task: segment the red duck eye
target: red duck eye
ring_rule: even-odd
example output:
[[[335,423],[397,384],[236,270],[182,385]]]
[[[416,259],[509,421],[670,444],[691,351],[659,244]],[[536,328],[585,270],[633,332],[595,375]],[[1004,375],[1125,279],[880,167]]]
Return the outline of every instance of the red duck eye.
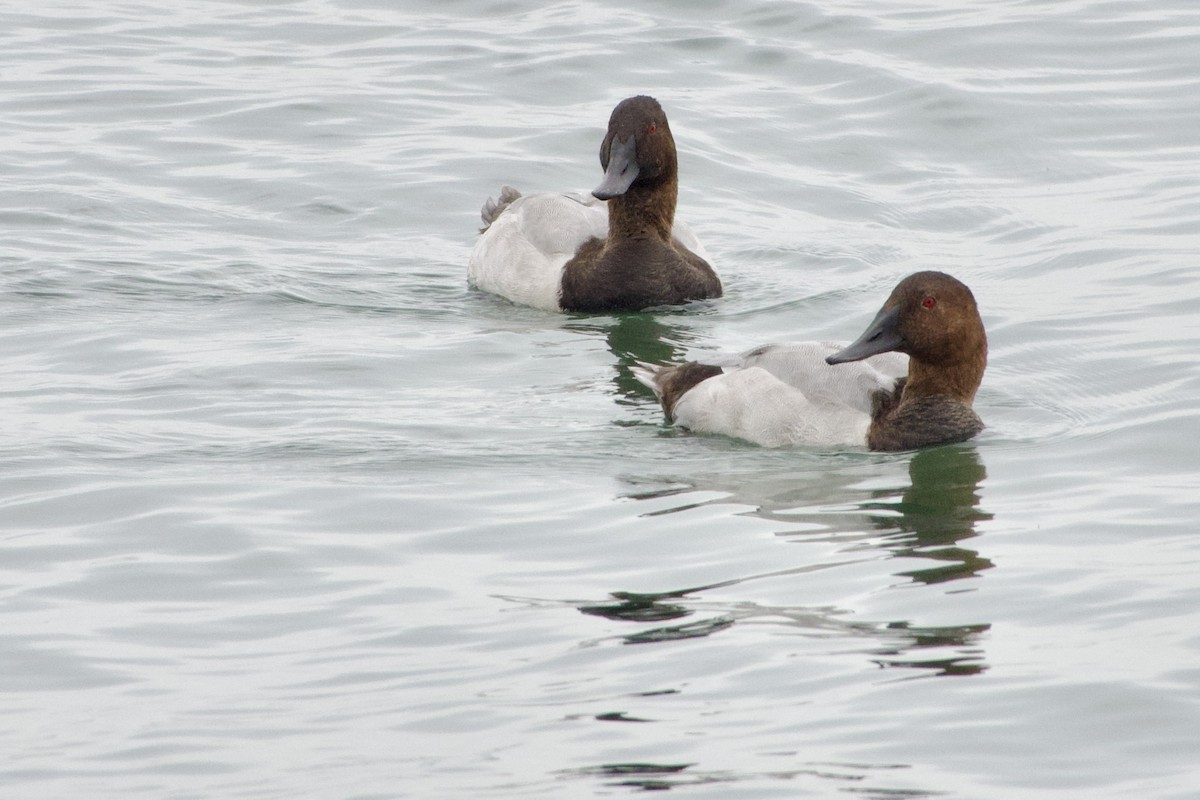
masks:
[[[651,122],[647,130],[648,134],[654,134],[657,129],[656,123]]]
[[[936,304],[936,299],[932,296],[926,296],[922,302],[922,306],[927,309],[933,308]]]

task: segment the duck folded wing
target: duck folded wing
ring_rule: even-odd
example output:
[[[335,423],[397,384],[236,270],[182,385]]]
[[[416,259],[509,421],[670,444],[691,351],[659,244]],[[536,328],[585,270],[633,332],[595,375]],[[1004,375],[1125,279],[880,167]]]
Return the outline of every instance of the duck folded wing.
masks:
[[[871,411],[871,397],[876,390],[891,391],[899,378],[907,374],[908,358],[901,353],[885,353],[836,370],[831,370],[825,359],[843,348],[843,344],[825,341],[765,345],[741,354],[736,366],[741,368],[758,367],[767,371],[783,382],[798,389],[813,402],[839,404],[867,413]]]
[[[698,383],[674,403],[674,423],[695,432],[722,434],[742,439],[766,447],[778,447],[800,444],[817,447],[863,446],[870,424],[870,413],[841,403],[816,400],[761,367],[731,370]]]

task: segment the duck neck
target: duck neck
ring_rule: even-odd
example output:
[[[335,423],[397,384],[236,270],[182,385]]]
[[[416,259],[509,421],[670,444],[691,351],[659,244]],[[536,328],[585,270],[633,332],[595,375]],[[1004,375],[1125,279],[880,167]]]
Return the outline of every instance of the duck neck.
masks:
[[[910,358],[908,377],[904,387],[901,402],[909,398],[926,397],[939,395],[952,397],[967,405],[971,405],[981,381],[986,365],[986,353],[979,352],[951,364],[940,364],[936,366],[915,358]]]
[[[666,242],[670,242],[678,189],[676,176],[672,176],[647,184],[634,184],[625,193],[608,200],[609,228],[610,241],[632,238],[656,237]]]

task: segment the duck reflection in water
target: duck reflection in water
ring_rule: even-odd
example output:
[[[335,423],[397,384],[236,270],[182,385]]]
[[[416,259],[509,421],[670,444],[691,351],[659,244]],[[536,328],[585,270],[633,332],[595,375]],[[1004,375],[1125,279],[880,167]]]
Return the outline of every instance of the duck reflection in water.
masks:
[[[916,452],[909,463],[910,484],[896,503],[869,503],[867,508],[887,509],[899,514],[877,517],[877,529],[894,532],[887,536],[884,546],[897,558],[923,558],[939,562],[937,566],[896,573],[914,581],[929,585],[975,577],[995,565],[975,550],[961,546],[959,542],[976,536],[975,523],[991,519],[992,515],[979,508],[979,485],[986,477],[986,471],[974,447],[943,447]],[[980,673],[986,669],[977,639],[991,627],[988,623],[918,629],[905,622],[893,622],[888,625],[888,630],[899,632],[909,641],[891,651],[878,651],[876,663],[883,667],[934,669],[944,675],[966,675]],[[948,649],[955,654],[948,657],[933,655]],[[921,658],[920,651],[930,652],[933,657]]]
[[[790,625],[822,636],[835,635],[875,640],[864,652],[880,667],[932,670],[941,675],[970,675],[986,670],[979,637],[991,627],[986,623],[951,626],[915,626],[904,620],[885,623],[856,620],[850,612],[829,607],[813,608],[770,606],[741,602],[709,603],[698,598],[706,592],[733,587],[744,582],[795,575],[797,579],[822,566],[810,564],[787,570],[740,578],[704,586],[653,593],[613,592],[608,601],[572,604],[583,614],[651,626],[621,637],[625,644],[648,644],[710,636],[745,621]],[[914,452],[908,463],[909,485],[898,494],[895,488],[879,492],[865,503],[859,502],[845,515],[855,530],[874,529],[875,533],[853,549],[888,550],[894,558],[932,560],[937,566],[895,573],[927,586],[975,577],[994,566],[990,561],[961,543],[976,536],[975,525],[992,517],[979,508],[979,487],[987,473],[973,446],[949,446]],[[805,519],[808,514],[792,506],[786,513],[768,501],[759,506],[759,515],[775,521]],[[816,504],[812,518],[828,530],[830,498]],[[647,499],[678,494],[679,489],[639,495]],[[715,502],[745,502],[736,491]],[[844,497],[832,501],[845,508]]]
[[[682,313],[659,315],[631,313],[603,317],[581,317],[567,322],[567,329],[585,332],[590,336],[599,334],[604,336],[609,350],[615,357],[616,373],[614,380],[618,404],[645,406],[649,393],[630,371],[633,365],[642,361],[671,362],[680,360],[685,352],[695,347],[697,339],[684,324],[670,324],[673,316],[684,322]],[[686,310],[691,314],[696,306],[702,307],[701,302],[687,305]]]
[[[932,584],[974,577],[994,565],[975,550],[959,546],[959,542],[976,536],[975,523],[991,519],[992,515],[979,508],[979,485],[986,477],[986,470],[973,447],[942,447],[915,452],[909,463],[910,484],[896,502],[865,503],[864,509],[886,510],[894,513],[875,517],[874,524],[878,530],[889,532],[883,546],[899,558],[923,558],[940,562],[938,566],[899,573],[921,583]]]

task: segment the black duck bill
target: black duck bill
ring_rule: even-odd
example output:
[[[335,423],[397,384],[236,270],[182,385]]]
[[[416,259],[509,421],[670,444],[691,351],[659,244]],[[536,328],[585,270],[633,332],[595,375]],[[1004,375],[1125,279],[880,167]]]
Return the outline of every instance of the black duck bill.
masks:
[[[906,342],[899,330],[900,308],[899,305],[891,308],[883,307],[859,338],[843,349],[825,358],[826,362],[831,365],[862,360],[871,356],[901,349]]]

